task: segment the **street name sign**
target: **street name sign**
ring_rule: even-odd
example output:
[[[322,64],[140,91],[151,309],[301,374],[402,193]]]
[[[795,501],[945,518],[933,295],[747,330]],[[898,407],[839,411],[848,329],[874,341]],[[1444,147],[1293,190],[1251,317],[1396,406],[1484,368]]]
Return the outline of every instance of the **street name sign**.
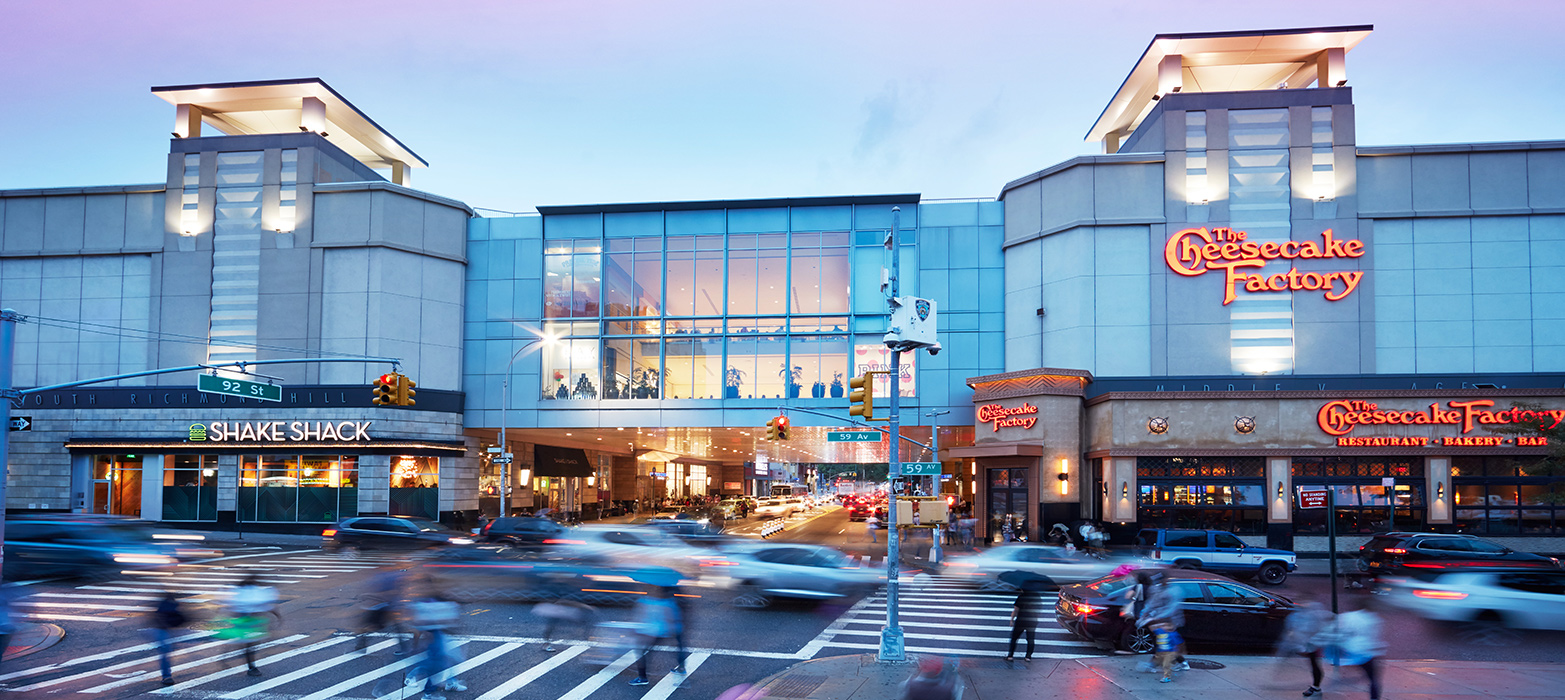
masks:
[[[500,457],[495,457],[490,461],[494,464],[509,464],[513,463],[513,458],[510,456],[504,456]]]
[[[906,462],[901,464],[901,474],[904,476],[935,476],[942,474],[942,467],[940,462]]]
[[[14,416],[10,418],[9,431],[31,431],[32,419],[30,416]]]
[[[879,431],[829,431],[827,437],[827,442],[882,442],[882,433]]]
[[[267,384],[206,374],[198,375],[198,392],[221,394],[264,401],[282,402],[282,385]]]

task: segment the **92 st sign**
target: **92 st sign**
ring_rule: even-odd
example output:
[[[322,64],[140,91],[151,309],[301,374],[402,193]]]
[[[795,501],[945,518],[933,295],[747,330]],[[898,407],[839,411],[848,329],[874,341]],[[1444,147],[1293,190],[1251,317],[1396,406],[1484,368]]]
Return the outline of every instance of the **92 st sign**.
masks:
[[[197,388],[199,392],[220,394],[264,401],[281,402],[282,386],[274,384],[265,384],[243,380],[227,378],[214,375],[203,374],[198,376]]]

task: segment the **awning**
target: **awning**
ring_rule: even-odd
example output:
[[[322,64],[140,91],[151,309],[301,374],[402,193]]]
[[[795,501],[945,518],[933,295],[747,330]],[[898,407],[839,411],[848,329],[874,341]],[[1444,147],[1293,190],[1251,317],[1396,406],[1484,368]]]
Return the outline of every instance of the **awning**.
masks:
[[[534,475],[544,477],[585,477],[593,475],[593,470],[584,450],[576,448],[566,448],[541,445],[534,445]]]

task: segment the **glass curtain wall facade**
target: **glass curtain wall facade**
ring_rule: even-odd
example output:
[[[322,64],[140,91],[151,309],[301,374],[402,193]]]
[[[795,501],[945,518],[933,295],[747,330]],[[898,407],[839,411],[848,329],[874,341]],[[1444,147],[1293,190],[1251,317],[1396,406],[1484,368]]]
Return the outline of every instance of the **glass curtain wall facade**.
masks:
[[[1247,231],[1251,243],[1282,242],[1292,240],[1288,108],[1228,110],[1228,153],[1230,226],[1236,231]],[[1293,299],[1290,293],[1238,296],[1230,306],[1231,365],[1234,372],[1247,373],[1291,374],[1294,366]],[[1289,270],[1291,261],[1277,259],[1256,272],[1268,275]],[[1328,153],[1330,132],[1327,121]]]

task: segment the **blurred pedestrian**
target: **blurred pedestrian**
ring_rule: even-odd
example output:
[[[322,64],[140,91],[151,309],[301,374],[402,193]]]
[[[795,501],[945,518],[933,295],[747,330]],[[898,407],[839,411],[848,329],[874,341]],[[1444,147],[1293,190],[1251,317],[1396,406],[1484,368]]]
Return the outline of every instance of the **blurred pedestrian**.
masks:
[[[159,666],[163,685],[171,685],[175,682],[172,676],[170,660],[173,649],[173,637],[176,631],[187,624],[187,619],[182,610],[176,594],[172,592],[165,592],[151,615],[152,630],[159,655]],[[0,650],[5,648],[1,645]]]
[[[15,630],[15,624],[13,620],[11,608],[13,599],[21,596],[19,589],[12,585],[6,585],[0,588],[0,657],[3,657],[4,653]]]
[[[1156,633],[1159,624],[1171,628],[1177,632],[1184,629],[1185,621],[1182,606],[1182,601],[1167,580],[1166,574],[1160,572],[1151,578],[1152,583],[1146,606],[1142,610],[1139,624]],[[1188,670],[1189,666],[1185,660],[1181,633],[1179,637],[1181,642],[1173,658],[1173,670]]]
[[[1183,640],[1174,626],[1165,621],[1151,623],[1155,637],[1155,647],[1154,664],[1163,671],[1159,682],[1167,683],[1172,682],[1172,672],[1175,667],[1176,659],[1180,657]]]
[[[552,653],[557,650],[554,633],[558,625],[563,624],[580,626],[585,637],[589,633],[597,612],[589,606],[579,602],[560,599],[550,602],[541,603],[533,607],[533,613],[545,619],[543,635],[546,645],[543,651]]]
[[[235,589],[230,594],[228,604],[232,616],[225,637],[241,642],[244,646],[244,656],[248,669],[247,674],[251,676],[263,675],[256,664],[255,653],[256,643],[269,636],[270,618],[282,620],[275,608],[278,598],[274,588],[262,584],[256,575],[251,574]]]
[[[1360,602],[1360,609],[1340,614],[1336,618],[1332,636],[1335,648],[1332,657],[1334,663],[1343,666],[1362,666],[1368,680],[1371,700],[1380,700],[1381,692],[1379,673],[1379,663],[1387,648],[1382,635],[1383,621],[1374,610],[1378,599],[1371,597]]]
[[[1063,547],[1071,541],[1067,526],[1062,523],[1055,523],[1051,528],[1047,537],[1047,542],[1053,545]]]
[[[1027,644],[1024,660],[1030,662],[1034,653],[1036,629],[1039,620],[1042,615],[1043,602],[1040,590],[1042,586],[1040,582],[1027,581],[1023,586],[1013,606],[1011,617],[1012,626],[1006,659],[1007,663],[1013,661],[1018,639],[1025,634]]]
[[[637,676],[629,684],[633,686],[643,686],[649,683],[647,671],[647,658],[658,641],[669,637],[676,642],[677,664],[671,672],[680,675],[685,673],[686,654],[683,642],[684,636],[684,612],[676,600],[673,589],[666,586],[656,586],[650,594],[638,602],[636,613],[642,644],[644,648],[637,662]]]
[[[1305,698],[1321,694],[1323,671],[1321,663],[1321,645],[1326,639],[1335,617],[1319,601],[1311,600],[1302,603],[1301,607],[1288,616],[1278,644],[1278,654],[1282,658],[1298,655],[1308,659],[1311,669],[1311,685],[1303,694]]]
[[[919,658],[919,667],[917,673],[903,684],[902,700],[955,700],[959,697],[958,686],[960,680],[954,668],[948,669],[941,658],[929,656]]]
[[[866,534],[870,543],[877,543],[876,532],[879,528],[881,522],[878,517],[872,513],[867,516],[865,523]]]
[[[439,691],[466,691],[466,686],[450,672],[455,663],[454,650],[449,641],[448,633],[455,625],[460,613],[460,605],[441,594],[434,586],[433,581],[426,581],[427,592],[411,604],[414,628],[423,634],[425,640],[425,658],[423,664],[409,675],[409,684],[416,684],[420,675],[424,680],[423,700],[446,700]]]
[[[401,611],[406,573],[400,569],[379,574],[370,580],[370,589],[364,596],[363,613],[359,638],[355,641],[357,650],[365,650],[367,643],[366,636],[373,633],[389,632],[398,642],[394,655],[405,655],[412,647],[412,640],[405,638],[397,617]]]

